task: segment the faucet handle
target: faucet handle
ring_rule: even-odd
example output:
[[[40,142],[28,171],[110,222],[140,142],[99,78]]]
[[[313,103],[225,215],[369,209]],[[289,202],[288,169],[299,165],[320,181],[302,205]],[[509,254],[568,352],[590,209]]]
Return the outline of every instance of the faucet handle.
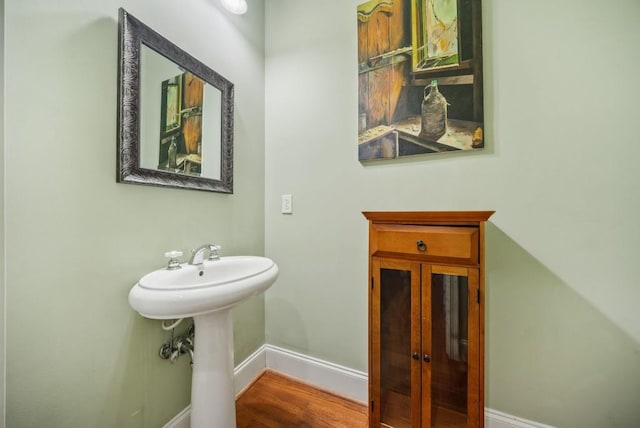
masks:
[[[208,260],[216,260],[220,259],[220,256],[219,251],[223,248],[219,245],[210,244],[209,247],[209,255]]]
[[[169,258],[167,269],[172,270],[181,269],[180,263],[180,259],[178,258],[182,257],[183,253],[184,252],[172,250],[174,251],[171,251],[167,252],[163,255],[168,258]]]

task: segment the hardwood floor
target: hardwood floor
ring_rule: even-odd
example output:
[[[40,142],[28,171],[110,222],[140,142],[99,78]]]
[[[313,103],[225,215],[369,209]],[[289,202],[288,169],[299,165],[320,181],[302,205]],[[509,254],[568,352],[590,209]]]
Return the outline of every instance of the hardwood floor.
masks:
[[[236,401],[237,428],[364,428],[368,426],[368,409],[364,405],[315,388],[272,371],[265,371]]]

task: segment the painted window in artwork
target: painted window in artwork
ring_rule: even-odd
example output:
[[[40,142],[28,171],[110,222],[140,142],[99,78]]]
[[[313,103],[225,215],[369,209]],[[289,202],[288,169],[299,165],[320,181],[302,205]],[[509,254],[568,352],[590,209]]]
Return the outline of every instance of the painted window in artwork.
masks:
[[[414,11],[418,32],[414,41],[414,62],[416,70],[426,70],[459,64],[459,49],[458,4],[457,0],[415,0]]]

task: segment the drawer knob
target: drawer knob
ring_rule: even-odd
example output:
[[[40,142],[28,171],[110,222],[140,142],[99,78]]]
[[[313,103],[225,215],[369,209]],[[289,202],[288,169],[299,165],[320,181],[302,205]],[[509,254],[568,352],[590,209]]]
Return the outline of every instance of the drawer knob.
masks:
[[[427,245],[422,240],[418,240],[417,243],[417,249],[421,252],[426,252],[427,250]]]

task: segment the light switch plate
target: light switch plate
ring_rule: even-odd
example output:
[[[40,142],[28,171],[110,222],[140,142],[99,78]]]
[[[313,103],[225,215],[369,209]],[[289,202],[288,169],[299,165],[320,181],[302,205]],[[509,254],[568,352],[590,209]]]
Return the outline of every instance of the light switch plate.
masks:
[[[292,214],[292,195],[290,194],[285,194],[281,196],[281,213],[284,214]]]

